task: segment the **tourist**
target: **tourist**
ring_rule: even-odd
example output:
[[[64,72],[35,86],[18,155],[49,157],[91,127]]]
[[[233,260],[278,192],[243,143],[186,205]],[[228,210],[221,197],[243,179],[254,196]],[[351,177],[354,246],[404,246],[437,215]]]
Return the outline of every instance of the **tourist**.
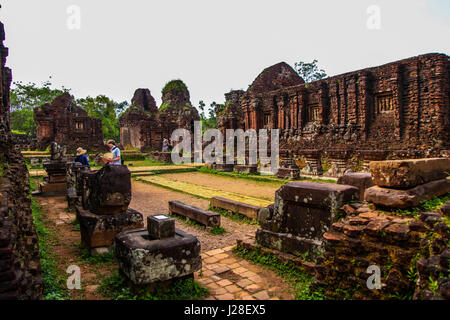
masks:
[[[75,162],[79,162],[80,163],[84,166],[90,167],[88,159],[86,155],[86,153],[87,151],[80,147],[76,149],[76,155]]]
[[[171,152],[172,151],[174,146],[173,147],[173,143],[172,139],[169,139],[168,146],[168,151]]]
[[[105,159],[105,162],[106,160],[108,164],[113,165],[122,165],[120,149],[116,146],[116,142],[113,140],[108,140],[107,142],[107,146],[109,147],[111,154],[112,152],[113,158],[111,159]]]
[[[165,138],[164,137],[163,142],[162,152],[168,152],[169,150],[168,151],[169,141]]]

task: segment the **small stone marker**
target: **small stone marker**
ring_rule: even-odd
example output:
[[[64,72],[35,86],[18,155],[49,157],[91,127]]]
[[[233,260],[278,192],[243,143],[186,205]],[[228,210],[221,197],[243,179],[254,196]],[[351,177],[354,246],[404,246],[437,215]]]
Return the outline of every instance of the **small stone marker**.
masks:
[[[175,235],[175,218],[170,218],[164,215],[157,215],[153,216],[147,216],[147,229],[149,234],[151,238],[156,239],[162,239],[176,236]]]

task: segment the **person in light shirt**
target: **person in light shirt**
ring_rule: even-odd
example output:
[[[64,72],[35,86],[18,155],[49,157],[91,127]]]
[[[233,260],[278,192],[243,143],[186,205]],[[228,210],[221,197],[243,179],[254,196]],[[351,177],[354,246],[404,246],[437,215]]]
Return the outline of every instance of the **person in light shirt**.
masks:
[[[113,140],[108,140],[107,143],[108,148],[109,146],[110,151],[113,155],[113,158],[107,160],[109,165],[122,165],[120,149],[116,146],[116,142]]]

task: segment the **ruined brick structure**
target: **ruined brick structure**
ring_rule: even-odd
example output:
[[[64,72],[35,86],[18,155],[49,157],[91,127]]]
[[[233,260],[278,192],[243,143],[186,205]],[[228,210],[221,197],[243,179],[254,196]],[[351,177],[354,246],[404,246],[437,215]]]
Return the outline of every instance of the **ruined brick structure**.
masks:
[[[217,113],[219,129],[234,128],[254,129],[269,128],[281,128],[281,146],[298,152],[303,149],[318,149],[343,148],[370,150],[380,149],[389,150],[412,150],[423,149],[429,154],[437,155],[441,151],[450,148],[450,68],[449,57],[444,54],[428,54],[374,67],[356,71],[305,84],[286,63],[278,64],[264,70],[253,83],[240,100],[240,111],[221,110]],[[230,115],[236,117],[232,123],[228,119]]]
[[[64,93],[50,102],[34,109],[34,117],[37,128],[38,149],[44,149],[49,146],[52,142],[56,142],[67,147],[67,150],[74,150],[78,147],[82,147],[90,150],[95,150],[104,149],[102,126],[102,120],[89,117],[86,111],[74,103],[72,96],[68,93]]]
[[[154,99],[151,95],[149,89],[137,89],[132,100],[132,106],[120,117],[120,128],[121,144],[124,146],[129,146],[140,149],[141,151],[155,149],[160,150],[164,138],[170,138],[172,133],[175,129],[181,128],[193,131],[194,122],[200,119],[198,112],[192,105],[190,101],[190,94],[185,84],[180,80],[174,80],[167,83],[162,92],[162,104],[158,110]]]
[[[38,240],[35,229],[31,209],[30,191],[28,171],[24,160],[19,150],[15,148],[10,129],[9,115],[10,111],[10,85],[12,78],[10,69],[5,67],[6,59],[9,50],[2,45],[5,38],[3,25],[0,21],[0,58],[1,62],[0,83],[0,300],[11,299],[41,299],[43,290]]]

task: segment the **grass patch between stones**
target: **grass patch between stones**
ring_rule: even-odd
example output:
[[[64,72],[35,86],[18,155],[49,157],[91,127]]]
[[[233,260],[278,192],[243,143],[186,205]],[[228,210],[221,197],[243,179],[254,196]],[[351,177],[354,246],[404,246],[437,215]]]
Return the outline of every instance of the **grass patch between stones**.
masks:
[[[69,298],[65,285],[65,279],[59,272],[57,268],[57,261],[50,245],[55,239],[55,234],[45,226],[45,218],[42,206],[39,205],[36,200],[31,197],[32,203],[32,214],[35,227],[39,242],[39,250],[43,281],[44,283],[44,299],[49,300],[64,300]],[[30,184],[32,192],[36,188],[35,183],[32,178],[30,180]]]
[[[201,285],[193,279],[181,279],[175,280],[173,284],[168,288],[156,288],[152,294],[147,289],[142,289],[134,293],[132,289],[127,283],[127,279],[117,271],[115,271],[112,276],[105,278],[100,284],[98,291],[100,293],[104,296],[114,300],[198,300],[207,297],[209,294],[209,290]]]

